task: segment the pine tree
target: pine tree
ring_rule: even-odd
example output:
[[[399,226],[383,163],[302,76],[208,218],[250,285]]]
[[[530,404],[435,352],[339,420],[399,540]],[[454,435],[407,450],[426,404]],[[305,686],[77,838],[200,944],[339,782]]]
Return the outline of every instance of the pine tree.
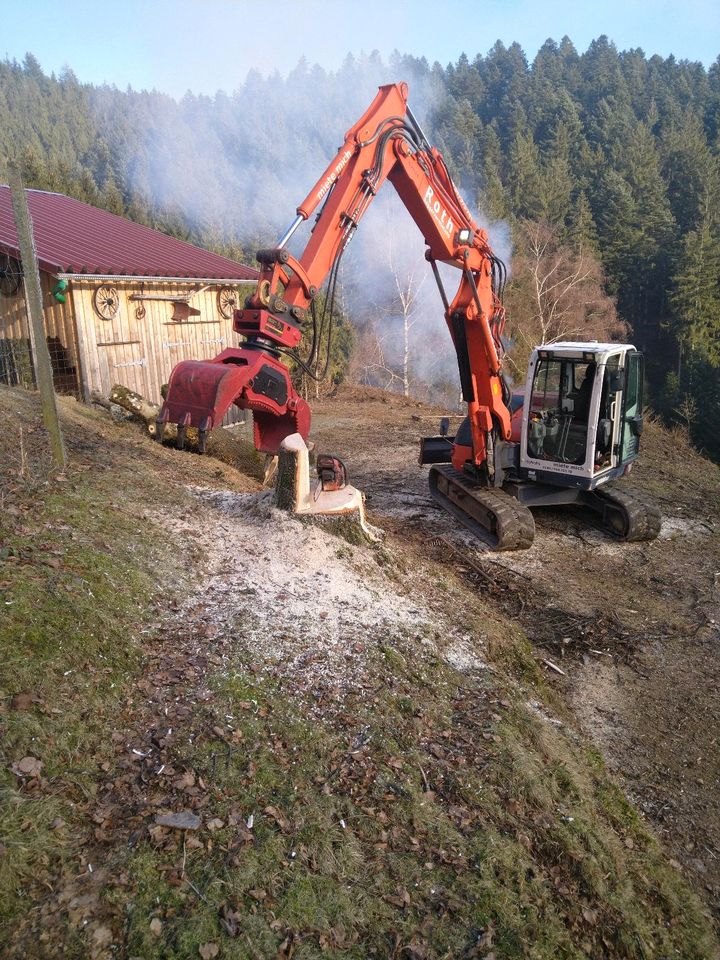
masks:
[[[597,228],[594,221],[591,208],[586,195],[584,191],[580,191],[576,197],[574,202],[567,234],[567,242],[573,249],[587,251],[595,255],[599,252]]]
[[[512,202],[513,212],[517,217],[537,220],[543,215],[543,187],[539,151],[530,133],[517,135],[510,151],[509,171],[509,189]]]
[[[561,122],[556,127],[543,166],[541,178],[540,213],[541,217],[553,226],[560,228],[561,236],[571,213],[573,185],[570,169],[570,138],[568,128]]]
[[[478,193],[478,207],[489,217],[495,220],[506,219],[508,215],[508,199],[501,175],[502,154],[499,140],[495,131],[492,127],[487,127],[483,132],[481,142],[482,159],[480,185]]]
[[[628,318],[631,312],[625,310],[624,293],[632,279],[632,267],[627,258],[638,240],[637,219],[637,206],[629,185],[622,176],[609,166],[604,171],[595,194],[595,201],[591,207],[597,225],[601,251],[610,290],[618,296],[621,313]]]
[[[720,226],[715,199],[707,190],[703,199],[703,213],[698,227],[687,234],[683,242],[683,250],[672,279],[673,287],[671,298],[676,335],[682,354],[704,358],[716,367],[720,367]]]
[[[662,160],[662,173],[671,210],[681,233],[696,227],[699,218],[705,185],[712,176],[716,176],[717,161],[713,156],[705,136],[705,132],[701,118],[689,112],[684,115],[679,123],[672,123],[662,134],[659,144],[659,149]]]

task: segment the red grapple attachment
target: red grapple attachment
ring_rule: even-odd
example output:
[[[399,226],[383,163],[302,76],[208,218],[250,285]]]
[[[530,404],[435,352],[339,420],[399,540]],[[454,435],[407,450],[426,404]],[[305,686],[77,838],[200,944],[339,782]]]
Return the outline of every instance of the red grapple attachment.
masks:
[[[156,437],[162,441],[165,423],[176,423],[178,427],[177,447],[184,448],[186,427],[191,426],[199,430],[199,450],[204,453],[208,432],[220,423],[231,404],[253,411],[255,445],[259,451],[272,454],[277,453],[283,438],[297,432],[307,441],[311,417],[309,406],[296,392],[290,380],[288,368],[273,356],[260,349],[230,348],[208,361],[183,361],[176,365],[171,374],[167,395],[158,420]]]

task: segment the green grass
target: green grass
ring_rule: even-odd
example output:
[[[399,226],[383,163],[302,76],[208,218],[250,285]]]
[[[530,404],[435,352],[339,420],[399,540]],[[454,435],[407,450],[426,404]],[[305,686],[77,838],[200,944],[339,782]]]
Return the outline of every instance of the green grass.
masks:
[[[134,896],[129,917],[129,949],[145,957],[192,957],[202,941],[221,941],[224,957],[272,957],[289,935],[297,958],[391,956],[394,950],[431,957],[463,957],[483,935],[490,938],[496,957],[710,957],[711,940],[699,907],[601,766],[588,766],[582,753],[560,733],[529,717],[523,706],[498,707],[496,686],[468,680],[431,658],[408,667],[408,650],[395,650],[392,659],[392,693],[370,702],[352,701],[330,724],[307,720],[301,703],[289,702],[273,682],[237,671],[215,678],[215,697],[206,717],[196,717],[196,729],[206,731],[221,717],[232,714],[244,748],[216,767],[208,809],[225,822],[232,811],[254,816],[253,843],[236,848],[236,831],[229,825],[213,835],[211,845],[186,853],[185,868],[191,884],[180,899],[177,889],[165,886],[157,866],[177,864],[180,851],[142,844],[126,865],[143,894]],[[223,743],[205,734],[177,754],[176,767],[188,763],[209,782],[213,755],[220,756]],[[217,919],[228,907],[243,917],[237,937],[223,934]],[[164,921],[163,944],[154,943],[146,925],[152,911]],[[358,759],[350,759],[350,747],[363,732],[373,735]],[[441,762],[428,749],[428,743],[446,742],[448,754]],[[388,669],[388,649],[385,641],[378,648],[378,669]],[[492,731],[468,743],[468,731]]]
[[[140,633],[153,619],[158,566],[182,575],[155,525],[137,521],[145,499],[158,494],[151,481],[139,476],[130,465],[112,474],[95,461],[105,459],[101,445],[90,455],[72,462],[67,477],[57,477],[40,456],[23,478],[8,472],[3,479],[4,509],[0,514],[0,629],[3,655],[0,665],[0,728],[2,732],[0,783],[0,925],[6,932],[27,909],[27,902],[52,888],[54,879],[79,858],[79,835],[88,827],[85,812],[103,775],[101,765],[112,763],[114,720],[120,704],[141,669]],[[12,766],[25,756],[37,757],[43,763],[40,781],[23,781],[12,772]],[[13,398],[31,424],[35,414],[32,397],[16,393]],[[28,694],[32,698],[14,710],[17,695]],[[3,465],[12,463],[8,453]]]

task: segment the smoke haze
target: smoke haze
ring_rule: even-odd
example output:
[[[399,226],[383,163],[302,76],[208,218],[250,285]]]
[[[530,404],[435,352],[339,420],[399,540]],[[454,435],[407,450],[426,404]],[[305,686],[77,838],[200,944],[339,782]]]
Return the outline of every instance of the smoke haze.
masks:
[[[219,91],[214,97],[188,95],[179,101],[157,94],[128,92],[128,97],[118,98],[112,88],[97,88],[92,94],[92,106],[113,139],[113,153],[122,157],[122,138],[141,139],[140,159],[123,173],[134,190],[162,210],[174,211],[193,227],[204,243],[240,242],[251,257],[256,247],[274,244],[295,216],[295,209],[341,145],[345,131],[362,115],[382,84],[404,80],[409,83],[411,109],[434,143],[434,118],[443,114],[443,87],[425,61],[395,54],[386,65],[377,54],[358,59],[348,56],[339,71],[330,74],[303,61],[284,79],[251,72],[243,86],[229,96]],[[352,319],[361,323],[374,320],[380,323],[388,362],[398,363],[403,323],[396,310],[398,280],[412,275],[416,288],[412,315],[411,380],[457,383],[457,364],[434,279],[425,259],[423,238],[388,183],[365,216],[343,262],[344,297]],[[509,261],[509,229],[478,217],[478,223],[488,228],[497,254]],[[289,244],[296,255],[306,243],[311,224],[304,224]],[[445,267],[443,278],[451,299],[458,283],[457,271]],[[465,196],[471,210],[475,198]]]

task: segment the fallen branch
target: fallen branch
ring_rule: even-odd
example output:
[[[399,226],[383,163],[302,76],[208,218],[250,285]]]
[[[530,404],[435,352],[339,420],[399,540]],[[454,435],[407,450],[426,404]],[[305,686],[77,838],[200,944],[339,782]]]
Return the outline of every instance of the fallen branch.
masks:
[[[545,665],[558,674],[562,676],[567,676],[566,672],[561,669],[561,668],[551,661],[547,659],[543,659],[542,661]]]

